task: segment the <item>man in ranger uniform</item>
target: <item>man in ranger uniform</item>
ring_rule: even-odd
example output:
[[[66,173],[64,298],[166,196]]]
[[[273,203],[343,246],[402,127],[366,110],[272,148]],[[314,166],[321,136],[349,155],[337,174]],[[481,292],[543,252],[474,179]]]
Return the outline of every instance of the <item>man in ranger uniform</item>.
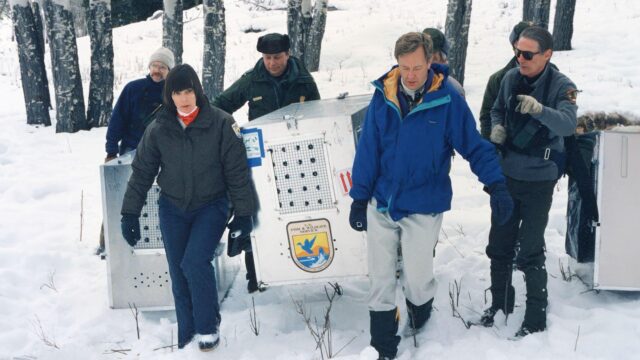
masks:
[[[553,51],[553,38],[545,28],[534,26],[523,29],[514,52],[520,66],[508,71],[503,78],[498,96],[491,111],[492,128],[490,138],[501,151],[501,165],[507,180],[507,185],[515,205],[512,217],[504,225],[492,221],[487,252],[490,261],[492,305],[484,313],[480,322],[485,326],[493,326],[495,313],[500,309],[506,314],[513,312],[515,291],[511,283],[514,257],[518,269],[524,272],[526,287],[526,307],[524,321],[514,337],[518,338],[546,329],[547,289],[547,272],[545,266],[545,243],[544,234],[552,201],[552,197],[557,179],[564,173],[566,158],[564,137],[573,135],[577,124],[576,85],[550,63]],[[520,244],[516,255],[516,241]]]
[[[295,57],[289,54],[290,42],[288,35],[273,33],[258,38],[257,49],[262,54],[262,58],[258,61],[253,69],[248,71],[230,87],[213,100],[213,105],[231,114],[249,102],[249,114],[248,119],[252,120],[290,104],[312,100],[319,100],[320,96],[314,80],[301,61]]]
[[[249,121],[293,103],[301,103],[307,100],[319,100],[320,96],[313,78],[300,60],[289,54],[290,45],[289,36],[280,34],[272,33],[259,38],[257,44],[257,50],[262,53],[262,58],[258,61],[253,69],[248,71],[230,87],[213,100],[213,105],[231,114],[249,102]],[[248,292],[253,293],[259,289],[257,282],[253,257],[249,244],[238,245],[245,250],[245,263],[247,272]]]

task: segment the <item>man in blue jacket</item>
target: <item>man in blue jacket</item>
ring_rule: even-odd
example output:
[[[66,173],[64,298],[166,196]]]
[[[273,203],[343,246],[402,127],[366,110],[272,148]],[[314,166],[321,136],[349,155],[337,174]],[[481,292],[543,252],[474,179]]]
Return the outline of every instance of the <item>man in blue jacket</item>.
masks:
[[[125,85],[113,109],[107,130],[105,147],[106,151],[105,163],[137,148],[146,127],[154,118],[155,113],[160,109],[162,102],[162,93],[166,77],[169,71],[174,65],[174,56],[170,49],[160,47],[150,57],[148,65],[149,73],[145,78],[134,80]],[[101,255],[105,252],[104,233],[103,227],[100,234],[99,248],[95,251],[97,255]]]
[[[505,221],[510,217],[513,206],[493,145],[481,138],[468,105],[447,80],[448,70],[446,65],[432,64],[433,45],[430,36],[415,32],[400,36],[395,45],[395,55],[398,65],[372,83],[376,89],[369,106],[356,152],[353,168],[353,187],[350,193],[353,200],[349,217],[352,228],[357,231],[367,231],[368,259],[370,286],[368,301],[370,316],[371,345],[377,350],[381,360],[395,358],[400,337],[396,335],[400,316],[395,301],[398,246],[402,247],[403,267],[402,284],[408,311],[408,334],[414,334],[423,327],[429,318],[436,289],[436,281],[433,275],[433,252],[441,226],[443,213],[450,209],[452,194],[449,172],[453,148],[469,161],[472,170],[490,190],[492,215],[499,222]]]
[[[155,51],[150,57],[148,66],[149,74],[144,78],[129,82],[122,91],[112,112],[106,136],[106,157],[105,162],[125,153],[136,149],[146,127],[153,119],[154,113],[162,103],[162,92],[164,85],[164,81],[169,71],[174,65],[174,56],[170,49],[162,47]]]

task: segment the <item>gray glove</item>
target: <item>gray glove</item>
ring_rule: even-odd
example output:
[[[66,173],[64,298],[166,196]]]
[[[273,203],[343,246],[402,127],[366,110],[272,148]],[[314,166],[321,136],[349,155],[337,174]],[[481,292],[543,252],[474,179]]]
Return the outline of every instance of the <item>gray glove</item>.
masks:
[[[518,95],[516,97],[519,102],[515,109],[517,111],[523,114],[537,114],[541,113],[543,109],[543,105],[538,102],[534,97],[527,95]]]
[[[498,124],[493,127],[491,131],[490,137],[490,141],[495,144],[502,145],[505,143],[507,135],[506,132],[505,128],[501,125]]]

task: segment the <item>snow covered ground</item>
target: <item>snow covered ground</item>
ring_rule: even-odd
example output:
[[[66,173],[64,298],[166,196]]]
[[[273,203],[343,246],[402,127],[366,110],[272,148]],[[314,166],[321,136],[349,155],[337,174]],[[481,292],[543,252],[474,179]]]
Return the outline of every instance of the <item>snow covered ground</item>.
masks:
[[[142,313],[140,341],[136,336],[135,324],[129,310],[111,310],[108,305],[105,262],[93,255],[102,218],[98,166],[104,157],[105,128],[71,134],[55,134],[55,127],[27,127],[19,76],[19,67],[8,21],[0,22],[0,248],[0,359],[316,359],[321,357],[291,299],[302,300],[320,318],[327,301],[321,284],[273,288],[254,297],[261,334],[254,336],[248,322],[252,297],[246,294],[242,273],[222,307],[221,345],[214,353],[202,354],[194,347],[174,353],[166,348],[176,336],[175,318],[170,312]],[[640,358],[640,293],[591,292],[579,281],[563,282],[558,262],[568,263],[564,250],[566,179],[559,181],[546,233],[550,299],[548,331],[515,342],[506,340],[515,332],[523,317],[524,284],[521,276],[515,275],[518,307],[506,326],[500,317],[495,328],[465,328],[460,320],[451,316],[448,288],[456,281],[460,284],[459,310],[464,318],[476,316],[485,306],[484,294],[489,285],[489,263],[484,253],[489,230],[489,200],[465,162],[457,156],[452,171],[454,187],[453,210],[446,214],[435,263],[439,288],[432,317],[415,348],[411,340],[402,340],[399,359],[561,359],[635,359]],[[447,1],[330,0],[340,11],[329,12],[319,72],[313,74],[325,99],[346,91],[353,94],[372,93],[370,82],[394,64],[393,45],[398,35],[430,26],[443,27]],[[640,91],[640,70],[637,53],[640,43],[640,3],[632,0],[582,0],[576,5],[574,51],[554,53],[553,62],[578,85],[580,112],[595,110],[636,112]],[[469,103],[477,116],[488,76],[510,60],[508,34],[523,12],[520,0],[482,0],[473,3],[465,85]],[[227,87],[259,59],[254,47],[259,34],[241,31],[250,27],[285,33],[286,12],[252,10],[244,2],[226,0],[228,45],[226,80]],[[343,282],[344,294],[333,303],[333,353],[345,346],[337,356],[342,359],[374,359],[375,351],[368,346],[368,314],[365,302],[366,282]],[[116,95],[128,81],[144,75],[148,55],[161,44],[161,20],[154,20],[114,30]],[[188,11],[184,35],[184,61],[200,69],[202,49],[202,19],[198,10]],[[82,75],[87,93],[89,68],[89,39],[78,39]],[[240,123],[246,122],[246,108],[235,113]]]

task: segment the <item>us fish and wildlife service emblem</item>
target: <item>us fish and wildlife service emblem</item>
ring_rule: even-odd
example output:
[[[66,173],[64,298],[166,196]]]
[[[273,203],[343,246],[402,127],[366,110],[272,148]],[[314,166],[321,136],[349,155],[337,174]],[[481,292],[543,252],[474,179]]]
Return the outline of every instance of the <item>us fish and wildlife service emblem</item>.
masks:
[[[310,220],[291,222],[287,224],[287,231],[289,242],[289,247],[292,259],[296,266],[304,271],[313,273],[322,271],[329,267],[333,260],[334,256],[334,250],[330,224],[327,219],[315,219]]]

